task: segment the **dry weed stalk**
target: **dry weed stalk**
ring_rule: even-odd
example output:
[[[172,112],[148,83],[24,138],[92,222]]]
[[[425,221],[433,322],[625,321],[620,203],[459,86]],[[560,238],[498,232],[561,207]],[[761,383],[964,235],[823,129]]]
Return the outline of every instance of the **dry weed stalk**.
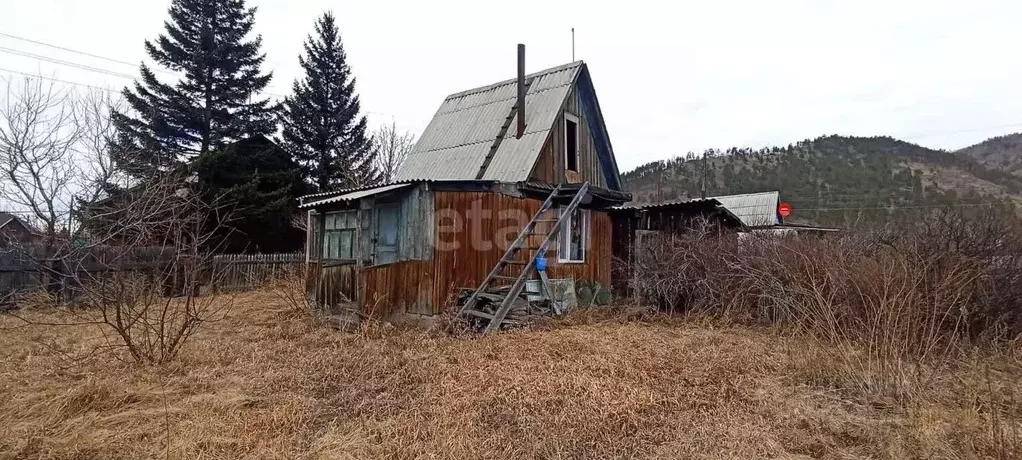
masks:
[[[314,306],[308,290],[308,268],[304,265],[290,265],[281,269],[274,278],[270,280],[268,288],[273,294],[288,314],[304,317],[314,313]]]
[[[647,239],[637,251],[635,284],[638,290],[665,312],[708,313],[733,320],[754,318],[775,324],[823,343],[817,350],[805,350],[807,362],[820,363],[812,379],[904,402],[959,356],[962,346],[989,344],[1022,335],[1022,278],[1018,273],[1022,259],[1022,232],[1016,221],[996,215],[981,215],[971,219],[957,215],[955,210],[939,210],[902,226],[871,229],[831,238],[746,235],[739,240],[701,228],[679,234]]]

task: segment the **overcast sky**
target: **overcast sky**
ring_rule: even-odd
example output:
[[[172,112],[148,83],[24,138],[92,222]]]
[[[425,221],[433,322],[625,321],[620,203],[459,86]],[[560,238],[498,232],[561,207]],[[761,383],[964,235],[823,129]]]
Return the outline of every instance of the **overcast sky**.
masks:
[[[527,71],[532,72],[571,61],[570,27],[576,27],[576,57],[588,62],[621,170],[647,162],[713,147],[777,145],[826,134],[890,135],[932,147],[956,149],[995,135],[1022,131],[1022,26],[1022,3],[1015,1],[834,1],[558,2],[549,0],[504,2],[433,0],[429,1],[247,0],[257,8],[256,31],[264,37],[265,69],[274,71],[271,93],[286,94],[300,70],[296,57],[317,16],[331,8],[338,19],[363,106],[373,124],[396,122],[399,127],[419,134],[447,94],[515,77],[515,43],[527,44]],[[143,41],[161,34],[169,0],[2,0],[0,32],[133,63],[144,60]],[[137,66],[122,65],[0,36],[0,68],[119,90],[126,79],[15,56],[9,50],[33,53],[137,76]]]

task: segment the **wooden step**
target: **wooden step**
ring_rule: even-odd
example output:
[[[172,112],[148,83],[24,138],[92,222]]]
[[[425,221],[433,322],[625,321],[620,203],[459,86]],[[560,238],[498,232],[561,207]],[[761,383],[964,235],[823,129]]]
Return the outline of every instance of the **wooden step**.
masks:
[[[483,312],[475,310],[465,310],[463,313],[466,315],[477,317],[489,320],[493,320],[494,316],[490,314]]]
[[[495,286],[497,287],[492,287],[484,293],[481,293],[480,296],[486,295],[487,296],[500,296],[501,300],[503,300],[511,286]],[[520,291],[520,295],[541,295],[541,292],[532,291],[528,291],[524,289]]]
[[[492,321],[494,319],[494,315],[488,313],[482,312],[475,310],[468,310],[464,311],[464,315],[472,316],[485,319]],[[518,318],[505,318],[502,322],[502,324],[513,325],[521,325],[525,323]]]

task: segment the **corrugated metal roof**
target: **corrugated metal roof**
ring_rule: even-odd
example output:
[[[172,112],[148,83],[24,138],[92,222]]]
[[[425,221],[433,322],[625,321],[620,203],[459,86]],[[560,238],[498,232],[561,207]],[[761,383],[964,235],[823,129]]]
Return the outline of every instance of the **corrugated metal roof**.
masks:
[[[613,209],[630,210],[638,210],[655,209],[667,207],[680,204],[688,204],[705,202],[709,204],[721,204],[715,198],[694,198],[692,199],[682,199],[650,204],[644,204],[640,205],[638,204],[617,206]]]
[[[300,205],[299,208],[311,208],[321,205],[345,201],[351,201],[390,191],[410,186],[412,183],[399,183],[370,188],[347,193],[329,198]]]
[[[516,101],[516,78],[498,83],[453,94],[447,97],[421,136],[415,147],[397,173],[397,181],[422,179],[441,180],[474,180]],[[533,80],[526,95],[526,132],[520,139],[515,137],[516,118],[510,120],[510,127],[484,173],[483,180],[515,182],[526,180],[535,162],[583,64],[578,61],[528,75]]]
[[[710,197],[718,201],[741,220],[745,226],[756,226],[773,225],[778,223],[777,212],[779,201],[779,191]]]

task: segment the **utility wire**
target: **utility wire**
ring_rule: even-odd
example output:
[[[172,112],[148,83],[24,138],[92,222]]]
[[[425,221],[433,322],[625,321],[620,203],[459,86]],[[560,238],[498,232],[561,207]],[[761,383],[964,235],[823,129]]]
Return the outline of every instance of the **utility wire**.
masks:
[[[15,70],[0,68],[0,72],[5,72],[19,74],[31,78],[38,78],[51,81],[82,87],[103,91],[114,94],[119,94],[121,91],[95,86],[89,85],[71,81],[63,80],[45,76],[32,74]]]
[[[14,49],[0,47],[0,50],[25,57],[37,59],[43,61],[77,68],[134,80],[134,76],[121,73],[112,70],[99,68],[71,62]],[[0,36],[22,41],[84,56],[119,64],[132,66],[134,67],[140,65],[125,61],[98,55],[40,41],[17,36],[8,33],[0,32]],[[177,77],[181,76],[179,73],[164,69],[158,68],[151,68],[153,71]],[[263,91],[262,94],[280,98],[286,97],[280,94]]]
[[[48,43],[8,34],[0,32],[0,37],[6,37],[12,39],[30,43],[64,51],[107,61],[127,65],[138,66],[138,63],[134,63],[123,60],[115,59],[111,57],[102,56],[56,45]],[[174,72],[163,70],[160,68],[156,68],[156,72],[177,76]]]
[[[134,67],[139,65],[125,61],[76,50],[53,44],[0,32],[0,36],[22,41],[59,50],[77,54],[88,57]],[[90,69],[82,69],[112,74],[117,72],[111,70],[91,67],[66,61],[61,61],[67,65],[80,68],[85,67],[90,67]],[[29,56],[25,56],[27,52],[16,50],[11,50],[13,53],[32,58],[43,60],[49,62],[60,61],[57,59],[39,55]],[[181,74],[164,69],[151,67],[152,71],[174,76],[180,78]],[[287,96],[280,94],[266,91],[262,91],[261,94],[283,99]],[[60,80],[50,79],[51,80],[74,85],[94,88],[99,89],[88,85]],[[368,111],[364,111],[365,114],[371,114],[394,117],[392,115],[378,112]],[[30,76],[34,76],[18,71],[0,69],[0,71],[5,71]],[[112,75],[124,78],[136,79],[135,77],[124,74]]]
[[[878,207],[858,207],[836,208],[819,208],[799,209],[802,211],[844,211],[869,210],[911,209],[940,208],[956,207],[991,206],[1002,205],[1005,203],[987,202],[981,203],[970,203],[948,204],[918,205],[913,205],[903,206],[897,205]]]
[[[4,47],[0,47],[0,52],[4,52],[24,57],[35,59],[42,61],[71,67],[117,77],[129,79],[133,79],[136,77],[122,73],[114,71],[58,59],[17,50]]]

